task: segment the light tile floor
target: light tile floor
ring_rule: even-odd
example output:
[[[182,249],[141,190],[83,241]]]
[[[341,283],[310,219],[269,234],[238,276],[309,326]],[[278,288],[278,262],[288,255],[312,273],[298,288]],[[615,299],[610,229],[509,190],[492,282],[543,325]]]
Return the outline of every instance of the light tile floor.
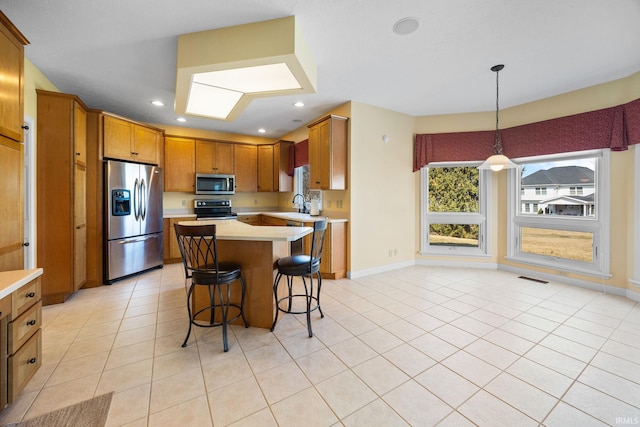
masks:
[[[325,318],[313,315],[314,338],[308,338],[303,316],[284,315],[273,334],[267,329],[232,327],[229,352],[223,354],[220,329],[197,328],[187,348],[180,348],[187,328],[182,267],[176,264],[109,286],[82,290],[65,303],[43,308],[43,365],[16,402],[0,414],[0,423],[20,420],[106,392],[116,391],[107,425],[148,426],[336,426],[429,426],[504,425],[585,426],[638,424],[640,415],[640,304],[624,298],[556,283],[540,284],[506,272],[448,268],[412,267],[353,280],[323,281],[322,303]]]

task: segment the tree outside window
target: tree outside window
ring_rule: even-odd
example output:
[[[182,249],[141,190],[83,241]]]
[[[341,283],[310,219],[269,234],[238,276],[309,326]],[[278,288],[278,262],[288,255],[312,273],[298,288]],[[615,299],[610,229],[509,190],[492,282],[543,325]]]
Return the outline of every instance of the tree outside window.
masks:
[[[484,210],[484,192],[480,172],[475,165],[471,166],[461,165],[424,167],[422,172],[423,206],[424,212],[422,226],[423,235],[422,244],[423,252],[450,253],[454,250],[461,254],[475,253],[480,254],[486,254],[486,246],[482,241],[482,234],[486,226],[486,216]]]

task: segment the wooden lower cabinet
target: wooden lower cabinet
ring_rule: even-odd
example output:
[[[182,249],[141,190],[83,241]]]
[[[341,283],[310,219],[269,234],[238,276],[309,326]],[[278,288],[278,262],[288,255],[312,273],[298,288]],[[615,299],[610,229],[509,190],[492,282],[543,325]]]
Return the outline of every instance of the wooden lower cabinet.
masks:
[[[325,234],[325,238],[320,269],[322,278],[329,279],[337,279],[346,277],[346,222],[329,222]],[[305,253],[309,253],[311,249],[311,235],[304,237],[304,249]],[[313,222],[304,223],[304,226],[313,227]]]
[[[325,236],[325,240],[320,271],[323,278],[333,279],[337,279],[346,277],[346,222],[331,222],[328,226]]]
[[[261,215],[260,225],[265,226],[285,226],[287,225],[287,221],[286,219],[278,218],[266,215]]]
[[[37,277],[22,286],[0,301],[0,311],[2,318],[0,322],[0,358],[2,362],[0,369],[0,411],[8,404],[14,402],[42,364],[42,337],[41,333],[42,317],[42,303],[41,278]]]
[[[328,223],[326,232],[320,271],[323,278],[330,279],[337,279],[346,277],[346,230],[347,222],[341,222],[336,221]],[[267,226],[286,226],[288,220],[261,214],[260,225]],[[311,249],[311,234],[304,237],[304,252],[309,253]],[[304,226],[309,227],[313,227],[314,222],[304,222]]]
[[[195,217],[178,217],[174,218],[165,218],[163,222],[164,247],[164,251],[163,255],[164,259],[164,263],[173,263],[182,262],[181,256],[175,233],[175,224],[184,221],[193,221]]]
[[[237,219],[238,221],[254,226],[258,226],[262,225],[261,222],[261,215],[259,214],[238,214]]]

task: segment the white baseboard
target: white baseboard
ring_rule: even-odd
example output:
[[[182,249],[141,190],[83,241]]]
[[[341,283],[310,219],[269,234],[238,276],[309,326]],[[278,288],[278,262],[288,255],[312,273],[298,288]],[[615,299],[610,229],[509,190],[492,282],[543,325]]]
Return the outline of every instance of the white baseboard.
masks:
[[[524,275],[554,282],[566,284],[609,294],[625,297],[634,301],[640,302],[640,292],[634,290],[598,283],[546,273],[505,265],[493,263],[475,263],[452,261],[432,260],[419,259],[408,261],[376,267],[368,269],[347,272],[348,279],[355,279],[381,273],[395,270],[416,265],[441,267],[462,268],[472,268],[508,271],[517,274]]]
[[[614,286],[572,278],[536,271],[505,265],[501,265],[497,268],[504,271],[508,271],[517,274],[526,275],[535,278],[543,279],[549,281],[566,284],[609,294],[626,297],[635,301],[640,301],[640,294],[631,290]]]
[[[430,266],[441,267],[464,268],[468,268],[487,269],[494,270],[498,269],[498,264],[494,263],[478,262],[467,262],[469,261],[462,262],[453,260],[453,261],[417,259],[416,261],[416,265]]]
[[[411,260],[398,263],[381,266],[368,269],[347,272],[347,277],[350,279],[355,279],[368,276],[375,274],[391,271],[403,268],[412,266],[416,264],[415,260]]]

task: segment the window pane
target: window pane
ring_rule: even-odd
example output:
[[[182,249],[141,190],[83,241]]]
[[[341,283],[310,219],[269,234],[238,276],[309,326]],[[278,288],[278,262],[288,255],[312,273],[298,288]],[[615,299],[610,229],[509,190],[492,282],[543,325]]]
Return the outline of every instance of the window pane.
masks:
[[[567,231],[554,229],[532,228],[527,228],[523,227],[521,230],[521,252],[567,259],[589,263],[593,262],[593,234],[589,232]]]
[[[475,213],[479,211],[479,170],[475,167],[468,167],[437,167],[429,168],[429,206],[428,208],[430,212],[473,212]]]
[[[479,224],[430,224],[429,231],[429,243],[433,246],[448,246],[479,247]]]
[[[595,158],[584,158],[555,161],[547,161],[523,164],[520,194],[520,212],[533,214],[567,216],[594,217],[596,210],[595,202],[596,196],[596,187]],[[538,209],[527,209],[528,206],[537,204]]]

